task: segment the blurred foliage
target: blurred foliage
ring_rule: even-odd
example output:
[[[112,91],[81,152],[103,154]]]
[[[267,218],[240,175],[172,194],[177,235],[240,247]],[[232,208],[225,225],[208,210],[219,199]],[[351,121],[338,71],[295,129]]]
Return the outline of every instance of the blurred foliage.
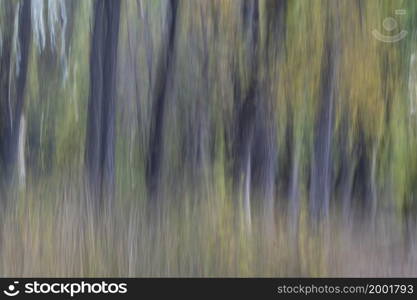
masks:
[[[95,13],[93,0],[32,0],[32,33],[23,112],[27,127],[23,148],[27,172],[24,192],[12,193],[14,185],[3,187],[2,197],[8,198],[3,231],[18,237],[5,242],[0,274],[105,275],[315,275],[344,273],[336,262],[342,257],[343,237],[335,238],[333,248],[329,248],[329,224],[348,227],[365,219],[381,228],[375,229],[382,237],[385,213],[390,212],[389,224],[409,224],[417,209],[417,54],[417,2],[413,0],[322,0],[316,1],[294,0],[178,0],[171,71],[167,73],[167,91],[162,116],[163,121],[158,198],[150,195],[146,181],[155,98],[161,54],[170,35],[169,20],[172,0],[122,0],[118,42],[117,74],[115,179],[116,184],[115,211],[96,224],[90,220],[92,214],[85,182],[85,159],[87,112],[91,81],[90,60]],[[318,229],[310,226],[310,191],[314,182],[312,168],[328,168],[314,156],[319,138],[326,135],[318,126],[325,118],[322,109],[326,92],[330,93],[333,105],[327,127],[331,151],[329,171],[330,215],[319,221]],[[0,0],[0,58],[11,50],[9,74],[0,78],[0,88],[14,86],[20,53],[17,36],[20,1]],[[407,30],[406,38],[394,43],[385,43],[373,37],[373,29],[389,36]],[[74,260],[74,266],[46,267],[47,254],[60,263],[64,254]],[[34,249],[32,265],[24,265],[14,258],[7,260],[20,247],[23,257],[31,257],[25,250]],[[265,212],[271,208],[264,199],[272,196],[272,230],[268,227]],[[394,18],[398,26],[389,33],[382,23],[388,17]],[[155,197],[162,200],[159,213],[148,212]],[[244,200],[249,199],[253,213],[249,225]],[[1,104],[14,101],[7,91],[1,91]],[[347,215],[348,225],[337,222],[340,215]],[[6,113],[2,111],[0,127],[4,127]],[[331,74],[331,83],[326,83],[326,73]],[[373,250],[380,240],[368,247]],[[395,14],[401,8],[406,14]]]

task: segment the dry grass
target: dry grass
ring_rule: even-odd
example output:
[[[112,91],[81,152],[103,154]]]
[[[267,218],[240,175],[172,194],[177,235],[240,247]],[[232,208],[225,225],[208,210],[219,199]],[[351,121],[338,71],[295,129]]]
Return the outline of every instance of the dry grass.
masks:
[[[32,188],[15,194],[3,214],[0,255],[1,259],[0,272],[2,276],[199,276],[394,276],[417,275],[417,257],[415,242],[408,236],[404,236],[401,224],[397,224],[394,217],[377,217],[377,223],[370,227],[365,222],[346,225],[333,218],[313,229],[306,215],[302,213],[299,220],[297,232],[288,230],[287,217],[277,209],[276,227],[266,230],[263,222],[256,212],[250,228],[243,222],[243,218],[227,197],[221,192],[205,201],[195,201],[192,206],[187,198],[181,205],[172,204],[162,208],[159,215],[149,213],[144,201],[118,201],[111,214],[95,218],[91,208],[85,205],[87,197],[85,193],[63,184],[53,192],[47,187]]]

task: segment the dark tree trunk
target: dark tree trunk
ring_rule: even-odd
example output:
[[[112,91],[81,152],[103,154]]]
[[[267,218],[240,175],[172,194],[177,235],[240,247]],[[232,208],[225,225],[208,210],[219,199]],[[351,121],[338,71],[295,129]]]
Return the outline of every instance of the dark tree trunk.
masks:
[[[86,165],[91,187],[95,197],[102,199],[104,196],[110,200],[114,194],[115,150],[115,111],[117,60],[118,37],[119,33],[120,0],[100,0],[95,2],[94,11],[94,25],[92,35],[92,46],[90,56],[90,93],[88,107],[86,145]]]
[[[152,107],[152,114],[148,155],[147,164],[147,181],[148,189],[151,195],[154,195],[158,185],[158,181],[160,177],[160,172],[162,156],[164,117],[166,107],[168,83],[172,70],[172,66],[174,59],[175,37],[177,21],[177,12],[178,0],[170,0],[170,8],[168,11],[168,35],[166,39],[163,39],[163,44],[160,51],[158,64],[157,66],[155,83],[153,87],[154,99]]]
[[[252,161],[253,155],[253,145],[258,107],[257,99],[259,94],[259,82],[258,80],[259,58],[258,54],[259,50],[259,6],[258,1],[244,1],[242,8],[242,13],[244,33],[248,43],[247,55],[250,71],[250,78],[249,85],[246,91],[242,89],[241,79],[239,75],[239,67],[233,75],[235,104],[236,117],[235,115],[235,127],[233,151],[234,172],[234,176],[237,188],[243,190],[243,206],[247,225],[251,224],[251,194],[253,165]],[[240,62],[237,62],[238,67]]]
[[[250,79],[248,88],[243,91],[239,76],[234,74],[234,85],[236,109],[234,149],[233,153],[234,169],[234,176],[237,188],[243,188],[243,205],[248,223],[250,223],[251,205],[251,198],[253,194],[259,196],[263,210],[263,217],[268,231],[272,231],[274,227],[274,209],[275,183],[277,166],[277,149],[275,120],[267,86],[269,74],[262,74],[259,70],[263,65],[267,69],[269,55],[279,53],[279,46],[272,45],[270,40],[262,41],[260,37],[260,26],[265,26],[272,30],[278,39],[282,37],[283,21],[285,9],[285,2],[267,2],[268,14],[267,24],[260,24],[259,1],[244,1],[242,9],[243,26],[248,44],[247,55]],[[270,52],[273,48],[277,52]]]
[[[20,51],[19,59],[17,59],[16,82],[12,82],[12,67],[11,62],[12,56],[13,34],[13,28],[8,29],[1,53],[0,60],[0,76],[1,104],[0,112],[1,132],[0,136],[1,160],[5,178],[8,181],[13,178],[18,155],[18,142],[22,112],[24,104],[25,89],[26,83],[31,35],[31,0],[23,0],[17,7],[19,10],[19,17],[17,37]],[[10,7],[8,13],[12,14],[13,9]],[[10,24],[14,24],[11,17]]]
[[[347,137],[348,135],[347,128],[348,130],[348,125],[346,120],[343,120],[342,123],[341,150],[341,189],[340,198],[342,202],[342,214],[345,221],[349,221],[350,217],[352,197],[353,183],[355,167],[355,163],[354,162],[355,156],[351,157],[349,149],[349,145]]]
[[[327,216],[329,211],[329,206],[331,194],[331,188],[332,158],[331,154],[332,150],[332,146],[333,126],[336,78],[336,53],[335,48],[336,44],[330,22],[327,26],[326,44],[324,48],[323,59],[321,85],[321,100],[319,104],[315,130],[315,135],[311,170],[310,193],[310,211],[314,218],[319,217]]]

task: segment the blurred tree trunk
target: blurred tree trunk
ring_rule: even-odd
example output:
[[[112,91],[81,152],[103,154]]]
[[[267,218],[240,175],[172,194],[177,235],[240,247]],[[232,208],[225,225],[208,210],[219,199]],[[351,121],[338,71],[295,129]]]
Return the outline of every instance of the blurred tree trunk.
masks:
[[[6,22],[12,25],[2,30],[4,37],[0,54],[0,116],[1,128],[0,141],[1,161],[4,172],[3,174],[7,182],[14,178],[18,155],[18,146],[22,112],[24,104],[25,91],[27,75],[30,45],[31,35],[31,0],[23,0],[13,7],[13,3],[4,3],[6,11],[6,17],[10,20]],[[15,55],[16,70],[13,70],[13,55]],[[14,42],[14,35],[18,39]],[[16,43],[16,49],[12,46]],[[13,16],[18,19],[13,20]],[[14,13],[17,8],[18,12]]]
[[[243,205],[246,222],[249,226],[251,222],[251,201],[252,195],[257,195],[261,201],[263,218],[267,231],[273,232],[274,224],[274,206],[277,157],[277,148],[275,118],[273,111],[272,97],[268,89],[268,83],[270,82],[269,59],[275,59],[280,47],[272,44],[269,35],[263,39],[260,33],[264,30],[272,30],[275,41],[282,38],[283,30],[283,20],[285,9],[285,3],[281,1],[274,2],[270,1],[245,1],[242,6],[243,30],[247,45],[246,53],[247,65],[242,67],[247,70],[249,78],[246,89],[244,80],[239,74],[239,69],[233,74],[236,109],[234,152],[234,175],[238,188],[243,188]],[[266,20],[261,20],[259,11],[263,8],[267,13]]]
[[[233,156],[235,177],[238,188],[243,190],[243,205],[246,225],[251,226],[251,200],[253,180],[252,175],[254,168],[252,161],[256,148],[254,145],[254,138],[259,107],[257,99],[259,96],[259,5],[258,1],[245,1],[242,6],[243,36],[247,41],[246,63],[249,70],[249,80],[247,89],[244,88],[244,83],[239,73],[242,67],[239,61],[237,63],[238,68],[233,76],[236,111],[234,150]]]
[[[168,36],[162,40],[162,45],[160,49],[158,65],[157,66],[155,83],[153,86],[154,100],[152,106],[152,110],[149,147],[148,151],[147,168],[147,181],[148,189],[151,195],[154,195],[157,188],[160,177],[160,172],[162,156],[164,119],[164,116],[166,107],[168,82],[171,75],[173,62],[174,58],[175,36],[177,24],[177,14],[178,0],[170,0],[170,6],[168,10],[167,25]]]
[[[337,80],[337,48],[336,33],[334,24],[328,20],[326,27],[325,47],[324,48],[321,73],[321,98],[319,102],[316,122],[315,127],[315,132],[313,154],[311,169],[310,200],[310,212],[314,218],[328,216],[332,185],[332,144],[334,124],[334,110]]]
[[[115,111],[117,60],[118,37],[119,33],[120,4],[120,0],[100,0],[95,2],[94,9],[94,24],[92,35],[90,59],[90,91],[87,116],[86,153],[86,165],[91,187],[95,197],[99,197],[101,204],[104,200],[101,198],[106,197],[109,202],[114,193],[115,175]]]
[[[258,164],[258,172],[260,180],[259,184],[263,201],[263,216],[266,230],[268,234],[275,235],[275,207],[276,185],[276,178],[278,171],[278,153],[277,128],[277,118],[275,112],[275,97],[269,87],[275,79],[273,73],[270,63],[272,61],[279,61],[281,53],[283,50],[282,41],[284,41],[285,29],[285,19],[287,3],[285,0],[267,0],[262,3],[265,16],[260,24],[260,32],[267,32],[266,37],[260,40],[260,46],[259,61],[265,71],[259,74],[260,79],[259,88],[261,92],[260,104],[262,108],[258,114],[257,131],[258,142],[255,139],[255,152],[261,155],[261,159]]]

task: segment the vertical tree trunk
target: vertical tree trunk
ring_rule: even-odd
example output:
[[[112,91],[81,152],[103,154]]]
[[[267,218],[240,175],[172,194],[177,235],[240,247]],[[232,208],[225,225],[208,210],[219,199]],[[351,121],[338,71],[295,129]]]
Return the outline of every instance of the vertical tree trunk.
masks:
[[[94,25],[92,35],[92,41],[90,57],[90,93],[88,107],[86,145],[86,165],[91,187],[94,195],[100,199],[104,196],[110,200],[114,194],[115,148],[115,111],[117,60],[117,56],[120,10],[120,0],[100,0],[95,2],[94,9]]]
[[[8,182],[15,177],[15,169],[17,164],[18,154],[18,145],[21,122],[21,118],[23,109],[29,56],[29,51],[31,36],[31,24],[30,20],[31,14],[31,0],[22,0],[15,8],[19,10],[16,16],[18,19],[16,23],[11,20],[11,24],[17,24],[17,28],[12,28],[6,35],[6,41],[1,52],[0,61],[0,70],[1,108],[0,112],[1,126],[0,142],[1,154],[1,160],[4,171],[4,176]],[[13,30],[17,30],[17,45],[19,53],[16,54],[16,72],[12,73]],[[11,81],[14,79],[13,74],[16,74],[16,82]]]
[[[152,114],[148,155],[147,166],[147,181],[148,189],[151,195],[154,195],[158,185],[158,181],[160,178],[160,166],[162,158],[164,116],[166,107],[168,82],[171,75],[174,58],[175,37],[177,22],[177,12],[178,0],[170,0],[170,9],[168,9],[168,35],[166,39],[163,39],[163,43],[160,51],[155,83],[153,87],[153,91],[155,95],[154,101],[152,107]]]
[[[315,136],[313,154],[311,173],[310,200],[310,211],[314,217],[320,217],[327,216],[329,211],[329,205],[331,194],[331,183],[332,161],[331,153],[332,151],[332,143],[335,94],[336,78],[336,65],[335,36],[330,29],[330,22],[326,26],[328,27],[326,39],[326,44],[324,48],[321,84],[321,99],[318,110],[318,116],[316,121]]]
[[[280,38],[282,34],[284,7],[282,2],[271,2],[267,4],[268,18],[266,23],[260,22],[260,3],[256,1],[244,1],[242,9],[243,25],[248,43],[247,53],[249,76],[248,88],[244,91],[238,75],[234,75],[235,85],[235,94],[237,107],[235,151],[234,150],[235,177],[240,188],[240,181],[244,180],[244,210],[246,222],[250,225],[250,203],[251,195],[255,191],[261,202],[263,218],[266,230],[271,233],[274,228],[274,210],[276,163],[277,152],[275,120],[273,110],[273,106],[269,101],[269,93],[266,85],[269,74],[260,72],[262,68],[268,71],[268,63],[269,51],[272,46],[267,36],[266,41],[261,38],[262,26],[273,29],[275,35]]]
[[[252,170],[251,165],[251,154],[249,149],[247,154],[245,171],[244,186],[244,206],[245,220],[246,224],[250,229],[251,223],[251,200],[250,202],[251,195],[251,174]]]
[[[288,212],[291,219],[291,227],[295,227],[295,226],[298,221],[300,205],[300,189],[299,185],[300,177],[300,171],[301,149],[300,142],[295,141],[293,145],[293,152],[291,170],[291,174],[288,197],[289,204],[289,208]]]
[[[18,141],[18,166],[19,184],[20,188],[25,186],[26,174],[25,151],[26,129],[26,124],[25,117],[23,114],[21,118],[20,127]]]
[[[248,50],[250,70],[251,69],[249,85],[247,91],[242,91],[239,73],[239,69],[233,74],[235,95],[236,110],[234,148],[233,155],[235,179],[238,184],[236,185],[239,189],[243,188],[244,197],[243,203],[246,225],[250,226],[251,222],[251,207],[250,200],[251,196],[252,178],[251,174],[253,169],[252,160],[252,149],[256,118],[257,106],[256,98],[258,94],[258,36],[259,12],[258,1],[244,1],[242,8],[242,14],[245,36],[248,40]]]

